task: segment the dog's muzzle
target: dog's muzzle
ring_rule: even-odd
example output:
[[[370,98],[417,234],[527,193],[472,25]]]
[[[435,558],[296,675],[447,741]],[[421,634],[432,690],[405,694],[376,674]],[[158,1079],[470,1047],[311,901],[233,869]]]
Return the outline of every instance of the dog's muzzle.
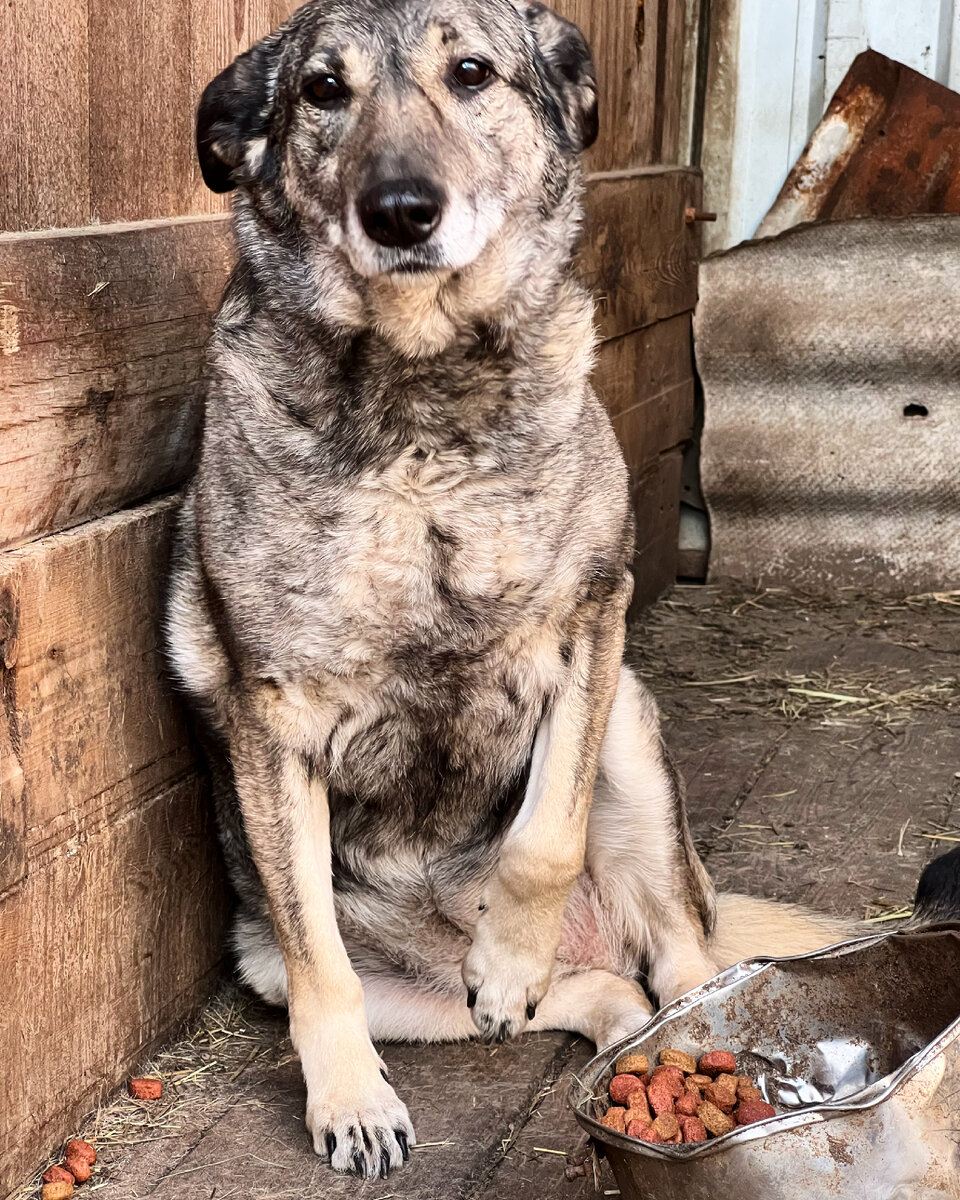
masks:
[[[359,217],[365,233],[375,242],[386,247],[406,249],[425,242],[432,234],[440,222],[444,199],[440,190],[427,179],[396,179],[374,185],[362,194],[358,202]]]

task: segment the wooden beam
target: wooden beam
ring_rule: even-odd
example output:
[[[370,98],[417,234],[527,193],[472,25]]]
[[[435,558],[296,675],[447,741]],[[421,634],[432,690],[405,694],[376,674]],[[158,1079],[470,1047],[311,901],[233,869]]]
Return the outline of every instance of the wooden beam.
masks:
[[[685,222],[686,208],[699,206],[701,181],[698,170],[684,167],[658,167],[587,176],[583,248],[578,259],[582,278],[597,294],[599,328],[602,338],[615,337],[685,311],[693,310],[697,298],[698,227]]]
[[[199,427],[205,342],[233,257],[232,235],[226,218],[199,218],[65,233],[0,236],[0,519],[0,548],[97,517],[179,483],[189,467]]]
[[[4,1065],[5,1103],[0,1106],[0,1196],[18,1181],[104,1089],[108,1089],[155,1038],[167,1033],[203,998],[222,952],[224,889],[206,796],[187,723],[172,693],[160,646],[161,594],[176,503],[166,498],[0,554],[0,819],[0,961],[3,965],[8,1019],[0,1021],[0,1060]]]

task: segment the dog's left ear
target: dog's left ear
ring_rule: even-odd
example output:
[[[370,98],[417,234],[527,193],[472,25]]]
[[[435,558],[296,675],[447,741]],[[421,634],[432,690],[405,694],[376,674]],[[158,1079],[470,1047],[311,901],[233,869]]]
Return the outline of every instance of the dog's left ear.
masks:
[[[262,174],[268,152],[266,143],[271,121],[280,39],[276,33],[269,35],[235,60],[206,87],[198,107],[196,126],[197,153],[205,184],[215,192],[226,192],[255,175]]]
[[[589,46],[578,26],[539,3],[525,4],[520,10],[533,34],[540,57],[538,70],[549,93],[559,107],[563,130],[574,149],[579,152],[593,144],[598,134],[598,114],[596,72]]]

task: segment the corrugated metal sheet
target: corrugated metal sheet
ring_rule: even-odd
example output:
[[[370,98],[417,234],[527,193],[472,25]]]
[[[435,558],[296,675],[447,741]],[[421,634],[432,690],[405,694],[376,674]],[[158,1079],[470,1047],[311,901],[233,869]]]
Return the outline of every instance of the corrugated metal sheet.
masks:
[[[700,301],[695,320],[696,353],[705,396],[705,425],[702,442],[702,481],[712,528],[711,578],[731,576],[759,583],[788,582],[820,591],[851,584],[896,593],[960,587],[960,238],[959,216],[917,216],[897,219],[869,219],[801,226],[776,238],[746,244],[705,260],[700,271]]]
[[[757,232],[760,237],[776,234],[802,221],[934,212],[960,212],[960,95],[872,50],[858,56]]]

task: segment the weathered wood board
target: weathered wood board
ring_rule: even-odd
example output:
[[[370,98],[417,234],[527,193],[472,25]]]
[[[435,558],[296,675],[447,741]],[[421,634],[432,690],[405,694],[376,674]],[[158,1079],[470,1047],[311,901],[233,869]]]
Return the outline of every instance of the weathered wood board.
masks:
[[[699,204],[701,180],[696,170],[680,167],[655,167],[588,176],[583,246],[579,260],[582,276],[597,295],[599,327],[602,338],[613,337],[692,309],[696,303],[699,238],[696,226],[685,222],[685,209]]]
[[[0,235],[0,326],[3,338],[0,360],[0,548],[90,519],[177,484],[189,467],[200,422],[204,347],[234,253],[228,221],[221,217],[111,227],[68,234]]]
[[[0,1062],[4,1063],[0,1129],[0,1196],[105,1089],[115,1085],[143,1047],[169,1030],[205,997],[222,955],[224,892],[206,797],[185,719],[171,692],[159,647],[160,593],[175,502],[167,498],[0,554],[0,798],[0,967],[5,983],[0,1018]]]

